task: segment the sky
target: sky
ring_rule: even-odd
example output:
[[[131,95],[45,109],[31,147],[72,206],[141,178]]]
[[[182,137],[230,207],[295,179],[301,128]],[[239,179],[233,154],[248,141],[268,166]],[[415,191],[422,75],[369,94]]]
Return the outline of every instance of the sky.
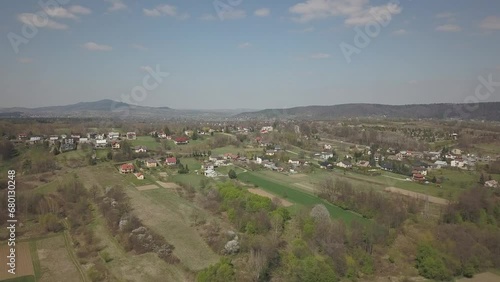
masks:
[[[389,1],[367,0],[217,0],[213,1],[185,0],[160,1],[152,0],[37,0],[13,1],[1,0],[0,8],[0,107],[32,107],[62,105],[107,99],[145,106],[164,106],[181,109],[256,109],[352,103],[411,104],[450,102],[454,103],[500,101],[500,1],[492,0],[411,0]]]

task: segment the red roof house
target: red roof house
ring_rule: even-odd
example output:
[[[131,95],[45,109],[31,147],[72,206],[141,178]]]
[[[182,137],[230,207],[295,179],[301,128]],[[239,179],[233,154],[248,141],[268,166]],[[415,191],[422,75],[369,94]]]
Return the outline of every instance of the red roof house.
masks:
[[[178,137],[174,139],[174,143],[177,145],[179,145],[188,144],[189,142],[189,138],[185,137]]]
[[[174,157],[170,157],[172,158],[167,158],[165,162],[167,166],[168,165],[175,165],[177,163],[177,159]]]
[[[120,169],[120,173],[133,173],[134,169],[134,165],[129,163],[130,164],[125,164],[121,165]]]

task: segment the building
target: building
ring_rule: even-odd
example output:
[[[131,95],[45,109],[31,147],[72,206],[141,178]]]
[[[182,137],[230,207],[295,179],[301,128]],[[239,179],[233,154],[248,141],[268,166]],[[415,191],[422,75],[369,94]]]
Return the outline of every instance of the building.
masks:
[[[434,168],[439,169],[445,167],[449,166],[447,165],[449,164],[445,161],[443,161],[437,160],[439,161],[435,161],[433,165]]]
[[[105,140],[97,139],[95,142],[95,148],[105,148],[107,145],[107,141]]]
[[[169,166],[174,165],[178,164],[177,163],[177,159],[174,157],[169,157],[171,158],[166,158],[165,164]]]
[[[86,137],[81,137],[78,142],[81,144],[85,144],[90,142],[88,138]]]
[[[490,181],[486,181],[484,184],[485,187],[492,188],[497,188],[499,187],[499,183],[495,180],[488,180]]]
[[[324,150],[331,150],[332,149],[332,145],[328,144],[324,144],[323,147]]]
[[[262,133],[266,133],[271,132],[273,131],[273,127],[271,126],[263,126],[260,131]]]
[[[128,140],[135,140],[137,137],[135,132],[127,132],[127,133],[126,135]]]
[[[217,177],[217,172],[215,170],[211,169],[208,169],[204,171],[204,176],[213,178],[216,177]]]
[[[174,139],[174,143],[177,145],[184,145],[189,143],[189,138],[185,137],[178,137]]]
[[[113,140],[118,139],[120,136],[121,135],[117,132],[109,132],[108,135],[108,139]]]
[[[120,143],[117,141],[113,141],[111,146],[112,146],[113,149],[120,149],[121,147]]]
[[[24,141],[28,139],[28,135],[26,133],[22,133],[18,135],[18,140]]]
[[[462,155],[462,150],[458,149],[459,148],[455,148],[451,150],[451,153],[455,155]]]
[[[425,176],[419,173],[414,173],[413,176],[413,180],[415,181],[422,182],[420,181],[425,181]]]
[[[134,175],[135,175],[137,179],[141,180],[145,180],[143,179],[145,178],[143,174],[139,172],[140,173],[134,173]]]
[[[124,173],[122,174],[129,173],[133,173],[134,171],[134,165],[130,163],[126,164],[124,164],[120,166],[120,173]]]
[[[345,160],[343,161],[341,161],[337,163],[336,164],[337,167],[346,168],[352,168],[352,164],[349,161]]]
[[[135,153],[146,153],[147,151],[147,147],[139,145],[140,146],[136,146],[134,147]]]
[[[151,168],[157,167],[157,164],[156,160],[152,159],[149,159],[145,161],[146,167]]]

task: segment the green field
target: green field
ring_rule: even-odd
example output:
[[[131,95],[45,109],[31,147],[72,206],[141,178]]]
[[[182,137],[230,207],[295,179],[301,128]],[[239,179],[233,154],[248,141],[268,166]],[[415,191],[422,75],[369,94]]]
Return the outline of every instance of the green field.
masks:
[[[318,204],[324,204],[333,218],[340,219],[348,223],[354,220],[357,220],[361,222],[368,222],[368,220],[353,212],[342,209],[323,200],[316,196],[299,190],[264,178],[253,172],[246,172],[238,175],[238,179],[256,185],[261,188],[280,197],[283,197],[290,201],[303,206],[312,206]]]
[[[155,138],[154,138],[150,136],[138,136],[136,140],[129,140],[129,141],[132,145],[133,146],[140,146],[138,145],[146,146],[148,150],[154,150],[158,148],[161,148],[161,144],[160,142],[156,142]]]

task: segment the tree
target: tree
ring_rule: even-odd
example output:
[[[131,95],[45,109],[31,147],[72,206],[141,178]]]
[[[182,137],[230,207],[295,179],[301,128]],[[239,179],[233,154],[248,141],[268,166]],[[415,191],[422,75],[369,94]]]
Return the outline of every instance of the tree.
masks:
[[[481,173],[479,180],[479,184],[484,185],[485,183],[485,178],[483,173]]]
[[[196,129],[192,131],[194,132],[193,133],[191,137],[192,140],[197,140],[199,137]]]
[[[230,171],[229,169],[228,175],[230,179],[236,179],[237,177],[237,176],[236,172],[232,169]]]
[[[234,267],[229,259],[225,258],[221,258],[221,259],[217,264],[209,266],[209,267],[203,270],[198,274],[197,279],[198,282],[227,282],[236,281]]]
[[[171,135],[171,132],[168,126],[165,126],[164,131],[164,132],[167,136]]]

